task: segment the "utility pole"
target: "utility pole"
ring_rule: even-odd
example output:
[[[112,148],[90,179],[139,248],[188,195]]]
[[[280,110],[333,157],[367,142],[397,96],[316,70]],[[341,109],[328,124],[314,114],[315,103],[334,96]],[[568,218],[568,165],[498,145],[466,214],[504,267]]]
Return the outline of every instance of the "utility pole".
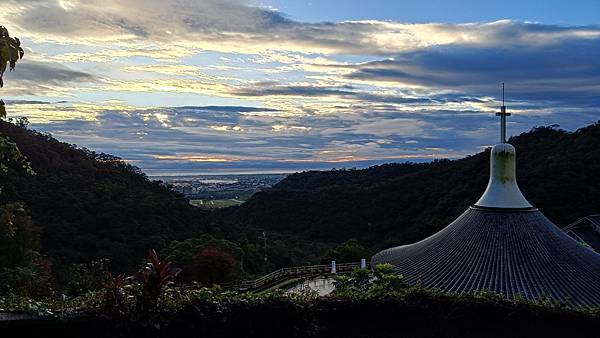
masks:
[[[268,237],[267,236],[266,231],[262,231],[262,236],[258,238],[263,240],[264,257],[264,261],[266,262],[268,261],[267,250],[267,241]]]

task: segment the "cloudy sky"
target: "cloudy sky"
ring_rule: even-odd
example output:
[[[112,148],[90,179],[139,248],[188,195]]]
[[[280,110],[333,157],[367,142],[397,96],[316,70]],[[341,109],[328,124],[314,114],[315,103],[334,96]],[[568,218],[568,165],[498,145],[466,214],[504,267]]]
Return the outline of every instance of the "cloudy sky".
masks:
[[[14,72],[5,74],[5,87],[0,91],[10,116],[28,116],[34,129],[50,132],[60,140],[122,157],[151,174],[186,172],[209,173],[238,172],[272,172],[366,166],[377,163],[463,157],[498,141],[498,122],[493,112],[498,111],[501,83],[507,83],[507,107],[514,114],[509,121],[509,134],[518,134],[535,126],[557,124],[569,131],[600,120],[600,3],[596,1],[438,1],[314,0],[310,1],[178,0],[0,0],[6,10],[0,11],[0,23],[22,40],[27,55]]]

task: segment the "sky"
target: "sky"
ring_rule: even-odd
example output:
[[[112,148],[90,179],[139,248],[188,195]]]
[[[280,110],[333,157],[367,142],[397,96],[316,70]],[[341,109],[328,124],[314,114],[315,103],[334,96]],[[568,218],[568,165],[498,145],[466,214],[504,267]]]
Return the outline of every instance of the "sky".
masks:
[[[516,135],[537,126],[557,124],[569,131],[600,121],[600,1],[365,1],[129,0],[0,0],[11,11],[0,11],[0,23],[21,40],[27,53],[14,72],[6,73],[0,96],[6,101],[9,117],[27,116],[33,129],[48,132],[62,141],[121,157],[151,175],[182,173],[211,174],[265,172],[289,172],[310,169],[363,167],[380,163],[458,158],[480,151],[498,141],[498,121],[494,113],[500,109],[501,83],[506,82],[506,104],[509,110],[508,135]]]

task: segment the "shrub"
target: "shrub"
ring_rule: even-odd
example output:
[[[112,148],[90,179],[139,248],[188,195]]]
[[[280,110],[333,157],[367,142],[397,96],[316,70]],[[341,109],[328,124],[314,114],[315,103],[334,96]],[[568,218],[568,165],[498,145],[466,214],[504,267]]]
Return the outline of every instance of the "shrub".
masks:
[[[29,254],[28,262],[26,266],[7,267],[0,270],[0,292],[11,292],[20,296],[38,298],[50,295],[52,292],[52,267],[50,261],[38,253],[34,251]]]
[[[106,259],[102,259],[92,261],[86,264],[72,264],[67,267],[66,271],[57,277],[61,286],[63,286],[63,292],[71,296],[77,296],[89,291],[99,290],[103,288],[106,282],[108,271],[109,261]]]
[[[369,296],[373,296],[377,297],[404,292],[408,288],[408,284],[405,281],[402,275],[397,274],[394,270],[393,264],[380,264],[375,267],[373,274],[374,278],[368,291]]]
[[[231,278],[240,279],[245,278],[241,262],[244,261],[247,266],[249,261],[253,260],[252,258],[244,257],[244,252],[238,244],[224,239],[219,239],[215,238],[209,234],[204,234],[196,238],[189,238],[183,241],[173,241],[165,248],[160,251],[161,256],[168,260],[173,262],[179,267],[183,269],[182,273],[178,276],[178,281],[183,282],[202,281],[202,277],[205,275],[204,271],[198,271],[196,260],[205,248],[216,248],[226,252],[233,256],[234,262],[232,270],[230,273]],[[262,255],[259,260],[262,262]],[[199,270],[204,270],[201,266]]]
[[[372,297],[378,297],[394,295],[398,295],[404,292],[408,287],[404,280],[403,276],[397,274],[394,270],[392,265],[388,264],[378,264],[373,271],[366,269],[356,269],[348,276],[343,275],[336,277],[334,284],[335,288],[334,295],[340,297],[346,297],[358,299]]]
[[[193,263],[194,273],[197,280],[208,286],[228,281],[234,266],[234,257],[228,252],[222,249],[215,247],[206,247],[193,258]]]

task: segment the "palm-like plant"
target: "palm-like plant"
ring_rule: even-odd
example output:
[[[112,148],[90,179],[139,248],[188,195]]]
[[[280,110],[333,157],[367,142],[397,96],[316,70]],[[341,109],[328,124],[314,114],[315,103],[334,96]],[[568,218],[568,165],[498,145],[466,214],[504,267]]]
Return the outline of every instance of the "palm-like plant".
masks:
[[[4,26],[0,26],[0,87],[4,86],[3,85],[2,77],[7,67],[7,62],[10,67],[10,71],[14,70],[15,67],[18,60],[22,59],[24,55],[23,47],[22,49],[20,39],[11,37],[8,31]]]
[[[4,27],[0,25],[0,88],[4,87],[3,86],[3,76],[8,63],[10,67],[10,71],[14,70],[15,67],[18,60],[22,59],[24,55],[24,51],[18,38],[10,37],[8,30]],[[5,103],[0,99],[0,119],[5,118],[6,116]]]
[[[140,284],[141,288],[141,294],[138,300],[138,308],[143,311],[156,308],[160,296],[175,279],[177,275],[181,272],[181,269],[173,267],[171,262],[161,261],[158,256],[155,250],[150,250],[148,255],[149,261],[144,269],[134,276],[134,280]]]

